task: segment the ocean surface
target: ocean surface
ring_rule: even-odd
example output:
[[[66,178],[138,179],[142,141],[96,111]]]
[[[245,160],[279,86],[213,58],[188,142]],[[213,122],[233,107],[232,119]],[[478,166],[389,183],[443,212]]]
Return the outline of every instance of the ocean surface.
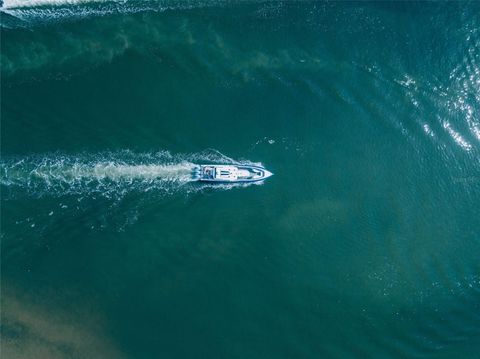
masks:
[[[3,0],[1,7],[1,358],[296,358],[480,358],[480,2],[353,2],[185,1]],[[200,163],[261,164],[276,175],[257,185],[203,185],[191,179],[191,170]]]

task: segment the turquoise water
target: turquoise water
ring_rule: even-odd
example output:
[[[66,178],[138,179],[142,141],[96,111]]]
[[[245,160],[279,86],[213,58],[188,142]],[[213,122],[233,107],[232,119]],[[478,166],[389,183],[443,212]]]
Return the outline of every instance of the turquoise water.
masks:
[[[480,349],[480,159],[480,7],[478,3],[301,2],[4,0],[1,12],[1,212],[2,358],[343,358],[376,357],[476,358]],[[200,163],[233,163],[262,164],[276,175],[259,185],[202,185],[191,180],[191,169]]]

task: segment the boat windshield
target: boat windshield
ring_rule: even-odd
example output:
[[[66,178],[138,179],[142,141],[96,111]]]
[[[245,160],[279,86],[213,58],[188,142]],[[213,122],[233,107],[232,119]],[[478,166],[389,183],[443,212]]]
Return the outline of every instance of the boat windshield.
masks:
[[[204,167],[203,173],[203,177],[207,179],[214,179],[215,175],[215,169],[216,168],[208,166],[210,167]]]

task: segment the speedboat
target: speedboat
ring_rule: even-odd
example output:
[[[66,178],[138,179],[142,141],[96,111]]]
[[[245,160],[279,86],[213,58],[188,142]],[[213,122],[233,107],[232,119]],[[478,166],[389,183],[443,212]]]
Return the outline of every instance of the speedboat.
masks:
[[[273,174],[261,166],[249,165],[201,165],[196,170],[196,176],[199,181],[206,182],[227,182],[231,183],[242,182],[252,182],[261,181],[273,175]]]

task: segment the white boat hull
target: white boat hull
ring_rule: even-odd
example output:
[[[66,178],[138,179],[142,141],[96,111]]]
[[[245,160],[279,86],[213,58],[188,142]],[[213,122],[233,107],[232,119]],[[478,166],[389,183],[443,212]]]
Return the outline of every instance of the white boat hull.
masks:
[[[262,167],[253,165],[200,165],[196,170],[195,176],[199,181],[204,182],[236,183],[253,182],[263,181],[274,174]]]

